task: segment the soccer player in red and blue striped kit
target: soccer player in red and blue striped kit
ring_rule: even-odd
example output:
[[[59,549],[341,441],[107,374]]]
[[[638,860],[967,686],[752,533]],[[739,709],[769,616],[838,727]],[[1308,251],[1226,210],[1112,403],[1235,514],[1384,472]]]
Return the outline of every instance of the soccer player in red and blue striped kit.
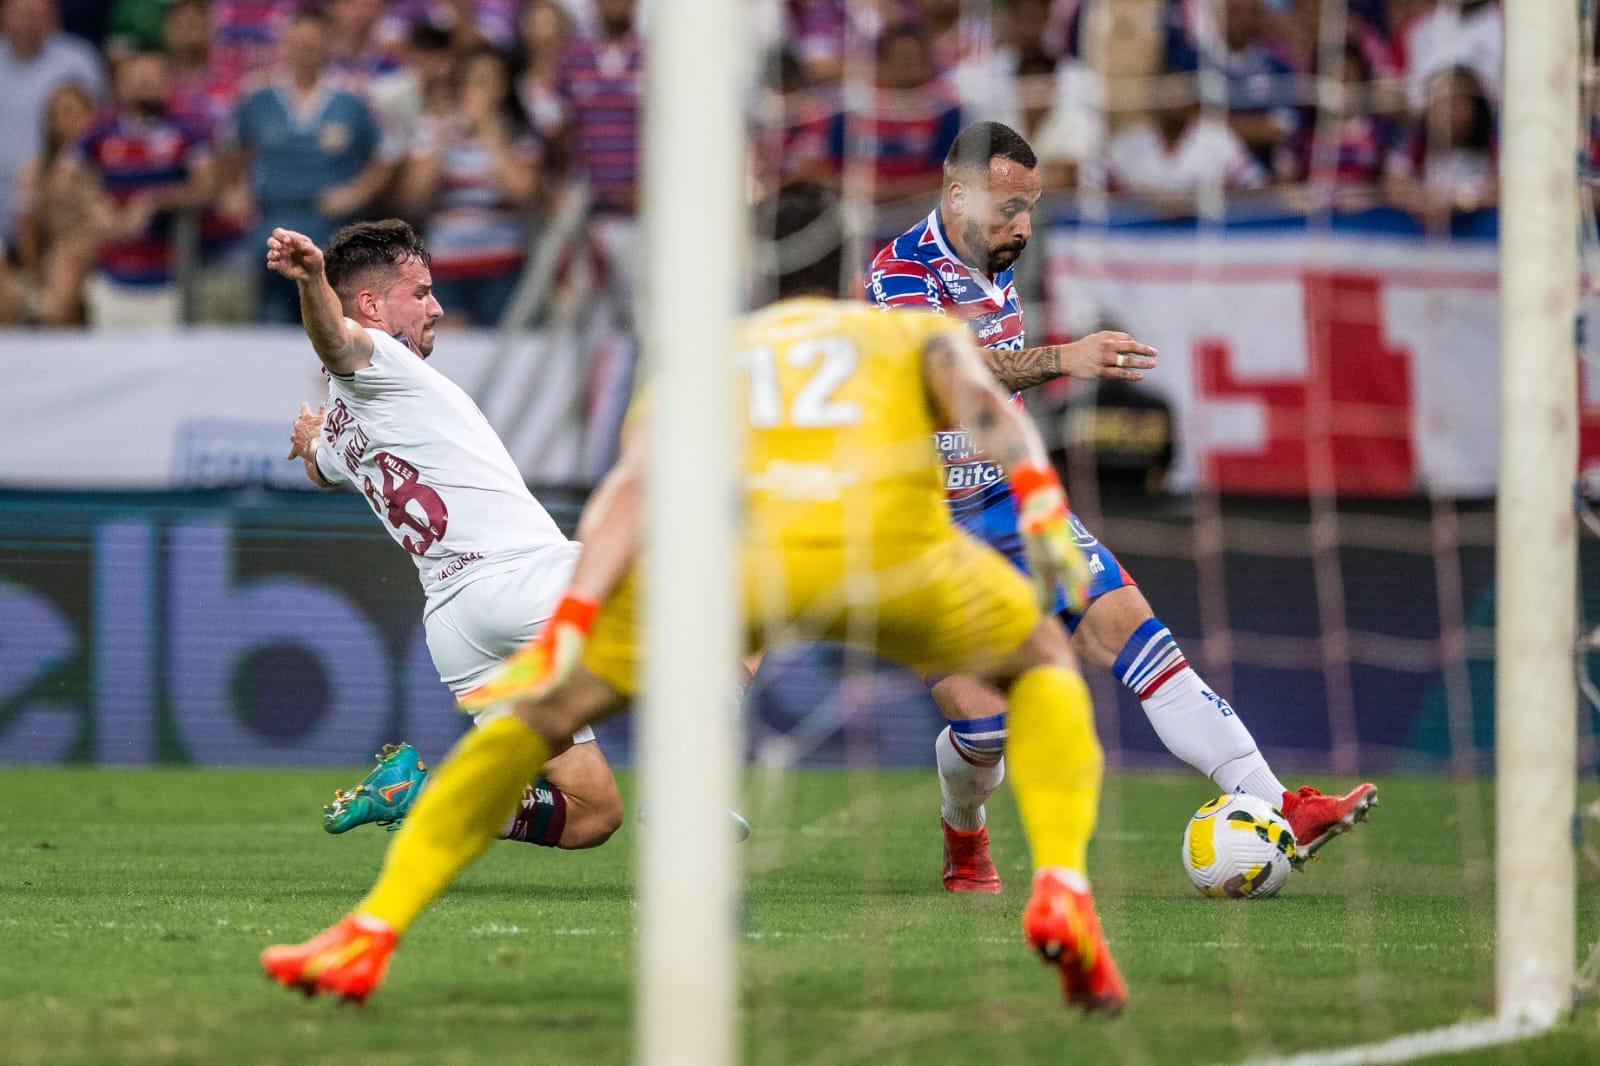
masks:
[[[1043,194],[1035,155],[1022,136],[1001,123],[979,122],[962,130],[946,156],[942,197],[932,212],[876,254],[866,283],[867,297],[882,307],[930,309],[963,318],[972,329],[997,380],[1014,393],[1062,376],[1138,380],[1156,365],[1156,351],[1122,332],[1098,332],[1070,344],[1028,347],[1012,270],[1031,236],[1031,214]],[[1090,603],[1082,615],[1063,614],[1080,656],[1109,669],[1138,699],[1165,746],[1228,793],[1245,792],[1281,808],[1295,833],[1299,854],[1312,857],[1325,842],[1364,820],[1378,793],[1369,782],[1342,796],[1325,795],[1309,785],[1291,793],[1283,787],[1232,706],[1203,682],[1117,558],[1074,517],[1074,527],[1091,569]],[[990,858],[983,803],[1004,778],[1005,704],[999,692],[973,677],[938,678],[931,690],[949,724],[935,743],[943,801],[944,885],[951,892],[1000,892],[1001,881]],[[946,465],[949,505],[958,524],[1026,569],[1016,508],[999,468],[973,447],[966,433],[953,426],[936,437]]]

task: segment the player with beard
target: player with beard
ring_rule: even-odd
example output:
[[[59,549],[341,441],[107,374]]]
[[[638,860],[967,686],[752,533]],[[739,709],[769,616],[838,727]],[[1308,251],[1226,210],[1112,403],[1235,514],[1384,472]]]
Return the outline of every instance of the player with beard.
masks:
[[[323,488],[349,483],[361,492],[392,537],[414,559],[425,594],[424,627],[429,650],[442,681],[458,696],[478,685],[502,658],[531,640],[551,617],[576,562],[580,546],[568,540],[530,492],[500,439],[466,392],[427,364],[442,309],[433,295],[428,252],[409,224],[394,219],[350,225],[334,235],[325,253],[306,235],[279,227],[268,238],[266,267],[297,283],[303,325],[326,372],[329,395],[323,412],[303,408],[292,435],[291,458],[302,458],[308,478]],[[583,728],[529,785],[499,831],[500,838],[569,849],[595,847],[610,837],[622,821],[622,803],[611,769],[591,731]],[[324,813],[324,827],[338,833],[368,822],[397,826],[426,787],[428,771],[411,745],[388,745],[362,785],[339,793]]]
[[[981,122],[963,129],[946,157],[944,191],[935,210],[876,254],[867,283],[867,297],[882,307],[929,309],[964,319],[981,345],[991,373],[1012,394],[1063,376],[1137,381],[1156,364],[1156,350],[1121,332],[1098,332],[1071,344],[1028,347],[1012,270],[1031,237],[1031,215],[1043,193],[1035,154],[1022,136],[1001,123]],[[1378,796],[1370,782],[1342,796],[1326,796],[1310,786],[1287,792],[1230,704],[1205,684],[1116,557],[1074,517],[1074,529],[1092,570],[1088,606],[1082,614],[1062,614],[1080,657],[1110,670],[1135,695],[1167,749],[1210,778],[1224,793],[1246,792],[1282,809],[1295,834],[1300,855],[1312,857],[1326,842],[1364,819]],[[1003,779],[1007,725],[1004,697],[992,686],[976,678],[955,676],[937,679],[931,690],[949,724],[935,743],[943,803],[944,883],[948,891],[999,893],[1002,884],[990,856],[983,803]],[[958,525],[1026,568],[1017,510],[999,467],[973,446],[967,432],[953,425],[935,435],[945,462],[948,501]]]

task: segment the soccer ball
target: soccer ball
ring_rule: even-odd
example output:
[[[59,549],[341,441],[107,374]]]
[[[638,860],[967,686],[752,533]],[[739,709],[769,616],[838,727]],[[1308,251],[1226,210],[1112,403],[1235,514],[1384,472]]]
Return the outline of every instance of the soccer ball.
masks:
[[[1206,803],[1190,818],[1184,834],[1182,850],[1184,865],[1191,881],[1204,895],[1215,898],[1260,899],[1275,895],[1286,883],[1296,851],[1293,833],[1282,813],[1260,798],[1241,794],[1220,796]]]

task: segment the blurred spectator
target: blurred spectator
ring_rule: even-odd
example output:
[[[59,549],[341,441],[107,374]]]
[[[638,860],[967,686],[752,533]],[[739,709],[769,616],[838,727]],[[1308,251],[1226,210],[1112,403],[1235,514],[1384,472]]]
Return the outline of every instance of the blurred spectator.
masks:
[[[1347,42],[1342,52],[1337,108],[1314,122],[1306,123],[1296,141],[1301,173],[1308,182],[1332,193],[1333,201],[1319,206],[1334,206],[1343,209],[1361,209],[1372,205],[1397,134],[1391,121],[1372,107],[1376,83],[1366,52],[1356,41]]]
[[[402,156],[409,151],[423,114],[428,110],[443,110],[448,106],[451,73],[455,61],[451,38],[447,31],[426,23],[421,23],[412,28],[400,52],[400,61],[394,70],[374,80],[366,94],[382,132],[387,156]]]
[[[599,39],[577,38],[568,41],[562,52],[558,77],[567,119],[554,145],[564,168],[587,182],[592,198],[590,235],[603,259],[602,265],[617,313],[631,323],[638,297],[640,242],[636,216],[639,201],[640,133],[643,103],[644,54],[642,41],[635,27],[635,0],[597,0],[601,32]]]
[[[1439,71],[1428,82],[1423,120],[1390,156],[1385,181],[1386,191],[1393,204],[1413,213],[1432,231],[1447,230],[1452,214],[1474,212],[1495,206],[1498,200],[1497,151],[1494,108],[1477,73],[1465,66]]]
[[[461,313],[475,326],[497,325],[520,277],[527,240],[528,209],[537,187],[539,159],[536,143],[517,106],[507,61],[486,44],[459,59],[452,82],[452,95],[445,110],[424,115],[401,179],[401,201],[407,212],[424,218],[423,233],[430,252],[435,295],[450,314]]]
[[[1022,133],[1038,154],[1046,188],[1072,184],[1079,162],[1095,157],[1103,144],[1105,95],[1102,80],[1082,62],[1073,58],[1059,59],[1046,48],[1051,0],[1010,0],[994,9],[998,20],[997,47],[973,54],[956,68],[951,79],[960,97],[963,122],[988,119],[1001,122]]]
[[[37,317],[44,326],[65,326],[83,323],[83,282],[95,260],[97,239],[93,223],[96,193],[84,174],[75,173],[70,159],[94,117],[94,104],[83,89],[71,82],[55,90],[47,104],[45,138],[41,151],[24,167],[19,179],[16,253],[24,275],[37,293]]]
[[[1352,45],[1359,50],[1374,79],[1387,81],[1400,75],[1400,57],[1389,32],[1387,11],[1380,0],[1293,0],[1282,24],[1286,32],[1287,58],[1294,69],[1301,71],[1318,70],[1323,48],[1324,8],[1326,3],[1333,3],[1342,9],[1343,40],[1340,45],[1340,52]]]
[[[414,28],[425,25],[444,31],[450,38],[453,50],[460,54],[486,43],[504,52],[509,52],[516,46],[518,0],[390,0],[382,6],[386,8],[380,37],[391,42],[407,39]]]
[[[0,109],[0,229],[0,238],[11,233],[15,218],[15,183],[19,169],[39,152],[43,136],[46,103],[56,88],[70,82],[82,86],[95,101],[104,100],[106,87],[98,55],[87,43],[59,32],[53,0],[0,0]]]
[[[205,0],[179,0],[168,8],[163,30],[163,45],[168,64],[168,75],[172,94],[171,107],[174,114],[199,126],[212,136],[224,126],[237,100],[239,85],[233,76],[212,62],[212,25]]]
[[[213,30],[212,57],[220,74],[243,87],[248,79],[271,72],[279,51],[279,42],[297,7],[293,0],[210,0],[210,13]]]
[[[990,49],[991,45],[989,4],[971,4],[965,0],[916,0],[914,16],[920,22],[929,42],[932,61],[936,71],[944,73]]]
[[[1159,208],[1188,212],[1199,198],[1226,189],[1254,189],[1265,184],[1268,176],[1227,122],[1202,114],[1199,104],[1191,101],[1155,107],[1147,120],[1128,125],[1112,138],[1107,148],[1107,179],[1111,187],[1137,194]]]
[[[519,101],[534,130],[544,137],[554,136],[564,121],[565,113],[559,82],[559,64],[563,48],[574,31],[570,14],[555,0],[533,0],[523,8],[519,24],[520,54],[515,86]]]
[[[638,206],[639,129],[642,113],[643,73],[643,46],[635,27],[635,0],[597,0],[602,33],[599,39],[576,38],[568,41],[560,59],[558,81],[566,108],[565,159],[574,171],[586,179],[591,187],[596,211],[604,215],[633,216]]]
[[[100,192],[101,202],[97,219],[100,235],[96,272],[87,280],[86,295],[89,324],[96,329],[129,329],[176,326],[180,319],[180,296],[174,276],[173,211],[198,210],[209,204],[216,188],[216,168],[209,141],[197,129],[168,114],[169,91],[164,59],[156,53],[135,53],[118,65],[116,109],[95,121],[80,142],[73,162]]]
[[[397,69],[396,56],[379,42],[377,31],[384,9],[383,0],[333,0],[324,8],[328,31],[330,66],[342,86],[365,96],[374,80]]]
[[[830,153],[835,169],[849,181],[848,167],[862,165],[873,167],[873,197],[880,203],[923,195],[938,189],[942,184],[944,158],[964,123],[954,89],[934,76],[930,46],[918,25],[905,23],[890,29],[878,41],[875,94],[872,114],[863,115],[845,111],[835,116],[830,133]]]
[[[845,42],[848,19],[846,4],[841,0],[787,0],[789,39],[806,81],[811,84],[824,84],[836,81],[841,77],[844,68]]]
[[[1236,134],[1263,165],[1285,172],[1292,170],[1293,156],[1279,151],[1299,128],[1295,70],[1286,59],[1287,45],[1270,35],[1271,23],[1263,0],[1221,0],[1220,4],[1195,8],[1199,13],[1196,22],[1168,34],[1168,67],[1172,71],[1219,71],[1225,83],[1229,122]],[[1220,25],[1214,25],[1206,19],[1213,14],[1220,16]]]
[[[787,182],[798,180],[831,181],[832,177],[828,156],[828,141],[833,112],[817,94],[807,90],[805,72],[800,60],[790,51],[779,51],[769,62],[760,104],[752,116],[750,150],[752,172],[763,189],[774,189]]]
[[[285,29],[281,44],[281,71],[271,84],[248,95],[237,108],[233,132],[241,158],[233,169],[245,169],[259,222],[249,244],[261,248],[272,228],[280,226],[302,232],[321,245],[371,203],[386,186],[393,169],[380,153],[380,129],[371,111],[358,95],[336,86],[328,64],[325,21],[308,11],[297,14]],[[260,313],[266,321],[293,322],[299,315],[294,287],[273,283],[262,265]]]
[[[1503,41],[1502,13],[1497,0],[1441,0],[1404,30],[1403,59],[1408,100],[1413,108],[1420,111],[1429,105],[1430,86],[1436,74],[1454,68],[1466,68],[1474,74],[1490,102],[1498,102],[1502,83]]]
[[[173,0],[116,0],[111,4],[105,27],[106,35],[105,50],[111,57],[122,57],[137,52],[159,51],[163,46],[165,18]]]

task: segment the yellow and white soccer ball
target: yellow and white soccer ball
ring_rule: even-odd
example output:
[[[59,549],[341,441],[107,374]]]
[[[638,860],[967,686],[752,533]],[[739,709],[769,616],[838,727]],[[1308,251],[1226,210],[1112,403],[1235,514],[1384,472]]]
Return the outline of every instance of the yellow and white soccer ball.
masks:
[[[1296,852],[1293,833],[1281,812],[1260,798],[1240,794],[1219,796],[1203,805],[1187,823],[1182,848],[1184,866],[1192,882],[1204,895],[1215,898],[1260,899],[1275,895],[1287,881]]]

